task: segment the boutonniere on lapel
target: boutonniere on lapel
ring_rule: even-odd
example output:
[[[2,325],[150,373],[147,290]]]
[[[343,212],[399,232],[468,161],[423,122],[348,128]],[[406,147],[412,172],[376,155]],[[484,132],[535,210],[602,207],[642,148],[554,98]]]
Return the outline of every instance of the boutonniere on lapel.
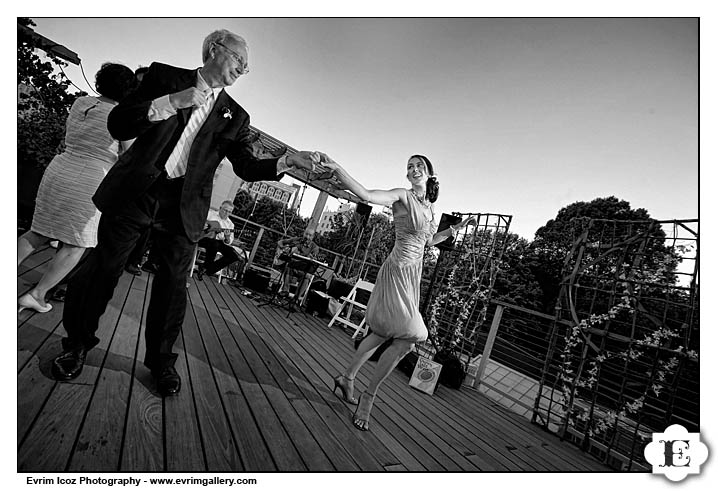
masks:
[[[233,115],[229,108],[227,107],[223,107],[221,111],[222,111],[222,117],[226,119],[232,119]]]

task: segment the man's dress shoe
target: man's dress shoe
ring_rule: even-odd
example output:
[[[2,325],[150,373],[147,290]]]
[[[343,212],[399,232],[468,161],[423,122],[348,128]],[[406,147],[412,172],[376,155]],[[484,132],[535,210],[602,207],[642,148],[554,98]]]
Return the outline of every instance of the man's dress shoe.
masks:
[[[127,264],[124,270],[136,276],[140,276],[142,273],[142,271],[138,265],[131,264]]]
[[[62,285],[64,286],[57,287],[50,295],[50,299],[54,301],[60,302],[64,302],[65,301],[66,293],[66,286]]]
[[[163,396],[170,396],[179,393],[181,388],[181,379],[173,366],[163,368],[158,372],[154,372],[156,380],[158,392]]]
[[[142,265],[141,269],[147,272],[156,274],[159,270],[159,266],[149,261],[147,261]]]
[[[75,350],[67,351],[55,358],[52,364],[52,373],[56,380],[65,381],[74,379],[78,377],[82,371],[84,365],[86,354],[85,349],[77,349]]]

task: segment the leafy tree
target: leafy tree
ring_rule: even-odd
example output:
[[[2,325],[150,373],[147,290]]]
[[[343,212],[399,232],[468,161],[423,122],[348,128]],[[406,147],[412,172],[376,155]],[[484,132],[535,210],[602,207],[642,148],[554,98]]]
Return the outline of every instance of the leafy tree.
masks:
[[[18,74],[18,160],[20,166],[31,165],[44,169],[57,152],[64,137],[65,123],[69,110],[76,98],[84,93],[73,93],[67,92],[71,83],[62,71],[55,71],[68,65],[51,53],[44,53],[49,61],[43,61],[39,55],[36,42],[31,36],[19,31],[17,52]],[[18,23],[26,27],[35,26],[31,19],[19,18]]]
[[[233,214],[278,232],[265,231],[260,242],[254,261],[261,265],[270,266],[275,256],[277,247],[277,241],[285,237],[294,237],[302,235],[307,225],[307,219],[300,217],[295,210],[290,209],[282,203],[272,200],[265,196],[252,195],[245,190],[240,189],[234,200],[235,209]],[[237,237],[248,244],[253,244],[256,239],[258,231],[256,227],[238,225]]]
[[[84,93],[72,93],[68,91],[70,82],[64,74],[55,70],[68,65],[51,53],[45,53],[47,62],[39,56],[36,41],[19,30],[17,52],[18,80],[18,116],[17,120],[18,138],[18,217],[20,228],[26,228],[34,210],[34,201],[43,171],[52,159],[61,149],[64,136],[66,118],[75,99]],[[18,17],[18,24],[30,28],[35,25],[31,19]]]
[[[335,214],[331,220],[331,229],[317,236],[315,240],[321,247],[343,254],[351,253],[353,250],[352,245],[358,237],[357,219],[353,211],[340,214]]]
[[[355,257],[353,270],[348,273],[356,272],[366,253],[366,262],[372,264],[382,264],[393,247],[394,239],[394,226],[384,214],[370,214],[366,225],[362,228],[360,216],[354,212],[347,212],[345,216],[337,215],[333,217],[333,229],[315,238],[317,244],[324,248],[328,249],[348,257]]]
[[[618,239],[623,233],[627,239],[629,235],[644,232],[656,222],[644,208],[633,209],[627,201],[612,196],[604,198],[597,198],[589,202],[580,201],[560,209],[555,219],[550,220],[543,226],[538,229],[528,252],[527,262],[542,291],[541,300],[542,310],[552,315],[560,289],[562,269],[565,260],[589,219],[617,220],[624,222],[640,221],[645,223],[634,224],[618,233]],[[653,251],[647,251],[647,260],[651,262],[651,255],[655,259],[666,250],[655,244]],[[600,233],[597,229],[587,240],[592,241],[606,240],[600,237]],[[665,237],[665,233],[657,228],[656,235]]]
[[[509,233],[507,243],[495,282],[492,298],[535,310],[540,309],[542,292],[538,282],[534,276],[529,263],[530,255],[530,242],[514,233]]]
[[[58,72],[56,70],[66,67],[66,63],[50,52],[43,52],[49,61],[43,61],[38,54],[38,44],[31,36],[19,31],[18,36],[17,56],[18,72],[18,85],[23,85],[33,89],[28,92],[19,94],[18,111],[24,111],[30,109],[44,109],[65,117],[69,109],[75,100],[81,93],[73,93],[67,92],[71,83],[62,71]],[[36,25],[30,18],[18,18],[18,24],[27,27],[31,27]]]
[[[379,214],[371,214],[363,230],[359,215],[354,212],[347,212],[344,216],[338,215],[333,216],[332,229],[324,233],[317,239],[317,243],[326,248],[345,255],[352,255],[357,246],[357,241],[361,240],[357,254],[363,256],[373,229],[374,231],[367,257],[367,261],[380,264],[388,254],[393,246],[394,236],[393,226],[386,216]]]
[[[263,226],[284,232],[288,236],[301,236],[307,225],[307,219],[302,217],[294,210],[281,203],[264,196],[252,195],[245,190],[240,189],[237,194],[234,200],[235,209],[234,214]]]

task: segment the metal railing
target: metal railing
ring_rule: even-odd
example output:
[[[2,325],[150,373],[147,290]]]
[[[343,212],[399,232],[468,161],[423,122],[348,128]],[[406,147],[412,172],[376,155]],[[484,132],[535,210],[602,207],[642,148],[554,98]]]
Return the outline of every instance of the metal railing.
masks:
[[[256,223],[244,218],[234,215],[230,215],[230,219],[235,223],[235,240],[234,245],[246,251],[248,259],[246,267],[257,266],[267,269],[272,269],[278,245],[278,241],[287,237],[285,233]],[[342,254],[320,247],[316,260],[329,264],[327,268],[318,270],[317,275],[324,278],[328,283],[333,277],[344,274],[348,271],[353,273],[354,277],[361,277],[369,281],[374,281],[380,266],[366,262],[362,263]]]
[[[643,450],[654,434],[677,422],[692,432],[699,431],[698,286],[697,282],[698,236],[691,221],[651,222],[630,222],[591,220],[586,223],[566,258],[562,287],[555,317],[495,300],[491,326],[486,332],[479,331],[478,346],[483,351],[469,359],[467,384],[478,389],[548,430],[572,442],[616,469],[639,471],[650,469],[643,456]]]
[[[465,381],[465,388],[477,390],[530,421],[561,437],[577,444],[580,448],[619,470],[643,471],[648,469],[642,457],[643,446],[650,440],[652,430],[644,426],[638,427],[627,418],[619,420],[611,447],[596,437],[584,442],[580,427],[565,426],[566,408],[562,403],[563,392],[560,388],[560,377],[558,367],[561,358],[551,356],[551,338],[556,329],[564,333],[571,330],[570,323],[536,311],[498,301],[492,300],[494,307],[490,329],[481,337],[481,353],[470,360]]]

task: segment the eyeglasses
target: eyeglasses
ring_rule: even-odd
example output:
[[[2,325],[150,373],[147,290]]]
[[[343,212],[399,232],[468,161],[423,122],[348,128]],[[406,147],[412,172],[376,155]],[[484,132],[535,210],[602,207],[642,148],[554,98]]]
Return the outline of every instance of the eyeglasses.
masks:
[[[240,74],[244,75],[249,72],[248,64],[244,60],[238,53],[219,42],[213,43],[222,47],[231,53],[231,58],[236,64],[240,69]]]
[[[224,208],[220,208],[220,211],[224,211],[228,213],[230,213],[234,210],[232,209]]]

